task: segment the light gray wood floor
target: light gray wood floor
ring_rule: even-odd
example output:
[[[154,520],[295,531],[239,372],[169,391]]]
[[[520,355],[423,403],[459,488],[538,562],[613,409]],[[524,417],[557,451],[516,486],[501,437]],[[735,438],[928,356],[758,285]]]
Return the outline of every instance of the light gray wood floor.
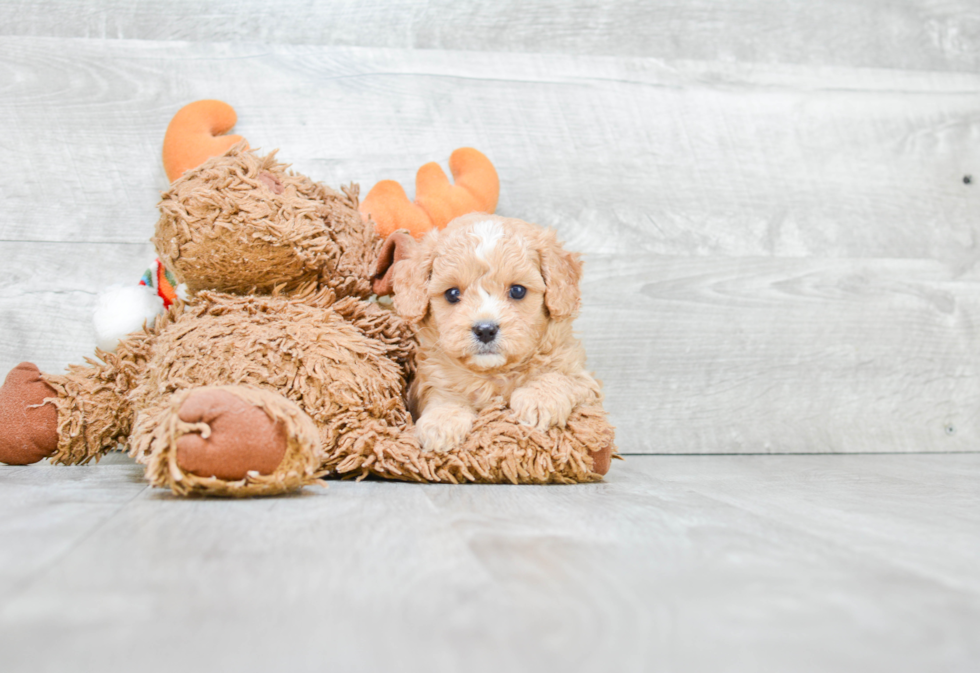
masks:
[[[139,468],[120,456],[93,467],[0,467],[0,650],[5,671],[568,671],[844,671],[877,672],[975,671],[980,653],[980,454],[767,456],[633,456],[615,466],[605,483],[570,487],[428,486],[381,482],[335,483],[293,497],[247,501],[181,500],[146,487]]]

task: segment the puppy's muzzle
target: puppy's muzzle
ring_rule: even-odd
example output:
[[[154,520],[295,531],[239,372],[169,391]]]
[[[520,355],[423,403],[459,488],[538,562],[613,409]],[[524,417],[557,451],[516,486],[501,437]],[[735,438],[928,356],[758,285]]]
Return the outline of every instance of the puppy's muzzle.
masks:
[[[492,343],[496,338],[499,331],[499,326],[497,323],[489,322],[480,322],[472,326],[472,332],[481,343],[486,344]]]

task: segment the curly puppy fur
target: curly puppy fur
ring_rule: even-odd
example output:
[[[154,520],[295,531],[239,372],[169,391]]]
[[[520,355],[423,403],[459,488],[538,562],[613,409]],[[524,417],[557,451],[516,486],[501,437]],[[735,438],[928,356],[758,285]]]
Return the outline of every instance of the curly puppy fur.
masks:
[[[577,255],[564,250],[553,231],[515,219],[476,213],[455,219],[444,231],[432,231],[394,271],[395,308],[402,317],[419,324],[416,375],[409,392],[409,404],[416,421],[416,434],[425,451],[447,452],[459,447],[471,430],[478,414],[502,398],[522,423],[543,432],[555,426],[563,428],[575,407],[601,403],[601,384],[585,371],[585,352],[571,328],[579,309],[581,265]]]

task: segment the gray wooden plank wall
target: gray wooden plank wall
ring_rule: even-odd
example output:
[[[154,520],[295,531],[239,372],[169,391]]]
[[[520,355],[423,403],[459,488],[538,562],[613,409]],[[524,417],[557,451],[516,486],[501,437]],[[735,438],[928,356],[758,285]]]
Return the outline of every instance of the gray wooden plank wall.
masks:
[[[970,0],[862,0],[858,2],[761,0],[618,0],[496,0],[492,2],[445,0],[281,0],[271,3],[254,0],[169,0],[165,3],[128,0],[4,0],[5,16],[0,35],[15,35],[209,42],[251,41],[273,43],[480,51],[528,52],[651,57],[670,60],[728,61],[975,72],[980,66],[980,6]]]
[[[182,104],[203,97],[223,98],[239,110],[238,132],[329,184],[396,178],[410,188],[415,168],[462,145],[477,145],[495,161],[503,181],[499,212],[556,227],[571,247],[586,252],[585,307],[579,325],[593,368],[604,381],[621,451],[635,453],[973,451],[980,436],[980,271],[977,267],[980,201],[980,5],[969,0],[842,3],[725,2],[411,3],[278,3],[274,9],[249,1],[148,3],[144,2],[6,2],[0,42],[0,372],[27,358],[53,371],[90,353],[95,339],[88,320],[97,290],[113,282],[136,281],[153,255],[149,245],[158,194],[166,185],[158,154],[165,124]]]

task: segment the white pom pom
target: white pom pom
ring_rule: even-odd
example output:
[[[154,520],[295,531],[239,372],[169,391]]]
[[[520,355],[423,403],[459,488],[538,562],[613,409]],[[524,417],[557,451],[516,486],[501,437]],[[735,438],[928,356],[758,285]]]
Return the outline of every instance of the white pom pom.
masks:
[[[163,312],[163,299],[157,295],[155,290],[144,285],[132,284],[123,285],[119,284],[109,287],[99,294],[93,316],[99,348],[106,351],[114,351],[120,339],[133,332],[141,329],[144,323],[150,328],[154,323],[156,316]]]

